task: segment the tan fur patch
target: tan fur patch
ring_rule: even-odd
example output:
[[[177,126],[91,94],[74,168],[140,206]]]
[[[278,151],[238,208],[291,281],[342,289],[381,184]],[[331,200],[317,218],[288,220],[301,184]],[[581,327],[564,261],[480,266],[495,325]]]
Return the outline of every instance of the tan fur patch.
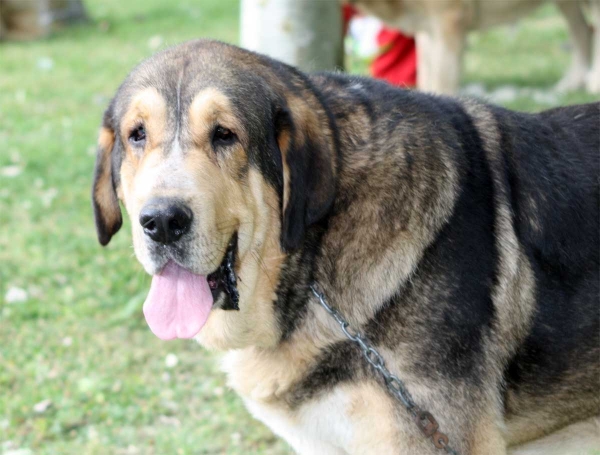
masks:
[[[232,204],[237,205],[237,211],[247,213],[239,217],[239,255],[238,266],[240,300],[244,302],[239,311],[212,311],[207,324],[197,338],[200,343],[209,348],[222,350],[253,346],[268,348],[273,346],[279,341],[280,331],[272,303],[275,298],[275,291],[284,257],[279,244],[280,221],[277,209],[277,198],[273,189],[268,185],[258,171],[251,168],[248,177],[248,189],[239,186],[236,192],[226,192],[228,211],[236,211]]]
[[[125,157],[121,164],[121,187],[118,195],[125,205],[129,213],[136,220],[142,204],[146,199],[146,194],[140,194],[135,192],[136,179],[144,178],[144,170],[152,167],[161,158],[157,155],[162,149],[166,133],[167,121],[167,108],[165,99],[156,88],[149,87],[134,95],[122,119],[120,127],[121,135],[124,139],[125,149]],[[146,143],[143,149],[133,148],[127,139],[134,128],[144,125],[146,133]],[[134,242],[136,236],[143,236],[141,230],[134,228]],[[149,187],[149,183],[145,183],[141,186]]]
[[[241,122],[233,112],[229,98],[222,92],[214,88],[207,88],[198,93],[194,98],[189,109],[190,130],[195,141],[200,144],[204,144],[209,133],[209,130],[218,124],[225,128],[232,130],[239,138],[243,144],[247,144],[247,134]]]
[[[350,398],[350,402],[347,408],[347,414],[353,424],[354,434],[352,439],[349,443],[347,449],[352,449],[354,453],[393,453],[406,451],[409,447],[408,442],[409,438],[403,437],[399,426],[394,404],[379,384],[366,383],[343,387]]]
[[[500,134],[497,124],[486,106],[466,99],[463,104],[468,114],[472,116],[475,124],[482,137],[493,178],[494,185],[496,220],[496,233],[499,255],[499,265],[498,282],[492,296],[496,310],[498,321],[495,327],[495,338],[492,342],[496,348],[492,352],[499,350],[501,364],[512,354],[528,333],[535,309],[535,283],[532,268],[518,240],[515,230],[507,190],[504,186],[503,164],[500,147]]]
[[[105,127],[102,127],[99,132],[98,145],[101,149],[109,151],[111,150],[114,144],[114,133],[109,129]]]
[[[102,127],[99,134],[98,143],[100,172],[97,176],[94,188],[94,199],[100,211],[100,215],[103,219],[104,223],[109,229],[117,224],[121,218],[121,214],[117,198],[113,187],[112,176],[112,169],[111,152],[114,145],[114,133],[108,128]]]
[[[282,398],[292,385],[303,377],[319,351],[311,340],[295,340],[291,342],[286,342],[275,351],[266,350],[253,347],[230,353],[225,358],[223,365],[224,370],[228,372],[228,382],[230,386],[243,396],[247,397],[255,401],[268,403]]]
[[[287,161],[286,157],[289,150],[290,145],[291,141],[291,134],[289,130],[283,130],[279,135],[277,139],[279,148],[282,154],[282,161],[284,181],[283,202],[283,209],[284,213],[287,207],[290,195],[290,170]]]
[[[146,193],[135,192],[135,185],[150,189],[152,176],[147,174],[147,170],[157,166],[162,160],[161,153],[163,149],[167,126],[167,108],[165,99],[156,88],[149,87],[134,95],[123,117],[120,127],[121,134],[124,139],[126,154],[121,166],[122,199],[130,215],[137,219],[142,203],[148,198]],[[143,125],[146,132],[146,143],[143,149],[133,148],[127,139],[134,128]],[[134,237],[136,234],[136,229],[134,229]],[[143,235],[140,231],[137,235]]]
[[[573,424],[563,429],[534,441],[513,448],[509,451],[510,455],[595,455],[600,449],[600,417],[593,417],[593,418]]]
[[[504,455],[506,452],[506,443],[500,430],[500,424],[499,419],[488,415],[486,416],[478,417],[473,424],[474,428],[472,434],[472,438],[471,453],[474,455]]]
[[[162,146],[166,131],[167,109],[165,100],[155,87],[148,87],[143,90],[134,96],[121,122],[121,137],[128,138],[132,129],[143,123],[146,131],[146,151],[151,151]],[[127,143],[126,150],[131,153],[131,147]]]

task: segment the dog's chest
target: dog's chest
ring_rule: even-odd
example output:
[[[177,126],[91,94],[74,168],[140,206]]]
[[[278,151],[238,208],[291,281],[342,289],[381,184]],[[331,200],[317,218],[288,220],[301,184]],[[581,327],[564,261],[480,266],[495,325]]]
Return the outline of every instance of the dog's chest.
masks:
[[[242,351],[236,351],[226,355],[223,362],[223,368],[228,376],[228,383],[243,399],[247,408],[253,416],[264,423],[276,434],[283,438],[300,454],[307,454],[342,455],[347,453],[340,448],[349,444],[353,431],[352,420],[348,414],[352,398],[347,392],[339,387],[292,407],[283,398],[288,391],[303,373],[301,369],[295,368],[285,362],[272,362],[264,358],[259,359]]]
[[[254,417],[265,424],[276,434],[284,439],[297,453],[304,454],[343,455],[347,453],[343,448],[352,444],[354,426],[346,411],[349,399],[344,392],[339,390],[305,404],[294,410],[291,410],[276,400],[271,403],[243,398],[247,408]]]
[[[303,377],[305,371],[286,362],[266,363],[240,350],[227,355],[222,365],[228,376],[228,383],[243,399],[248,409],[254,417],[266,424],[272,431],[284,439],[300,454],[344,455],[351,453],[387,453],[397,446],[398,428],[393,424],[395,420],[393,403],[378,384],[371,382],[343,383],[318,393],[292,406],[284,398],[297,381]]]

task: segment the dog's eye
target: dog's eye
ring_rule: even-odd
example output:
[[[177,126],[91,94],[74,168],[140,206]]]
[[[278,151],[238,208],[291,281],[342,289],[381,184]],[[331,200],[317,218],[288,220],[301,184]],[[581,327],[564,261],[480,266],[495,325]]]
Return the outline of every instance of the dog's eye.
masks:
[[[129,140],[133,145],[137,146],[141,146],[145,144],[146,136],[146,134],[145,129],[143,125],[139,125],[134,129],[131,132],[129,136]]]
[[[213,145],[217,146],[222,145],[229,145],[235,141],[236,135],[230,130],[221,126],[217,126],[214,131],[213,136]]]

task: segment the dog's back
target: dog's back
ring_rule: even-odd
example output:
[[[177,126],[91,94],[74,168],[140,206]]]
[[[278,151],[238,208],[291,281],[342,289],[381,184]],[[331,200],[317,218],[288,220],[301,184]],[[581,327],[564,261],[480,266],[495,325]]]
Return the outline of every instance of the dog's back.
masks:
[[[500,142],[511,196],[511,203],[515,216],[515,226],[521,242],[528,250],[529,255],[545,265],[545,273],[556,273],[558,278],[575,278],[591,269],[598,271],[598,235],[599,223],[598,204],[599,200],[600,104],[588,104],[554,109],[537,114],[529,115],[496,109],[495,115],[502,125]]]
[[[599,409],[600,368],[599,285],[599,203],[600,104],[590,104],[553,109],[532,116],[497,110],[496,115],[506,127],[501,138],[516,233],[534,271],[536,308],[530,332],[507,369],[505,377],[507,383],[506,406],[508,421],[518,440],[528,439],[527,434],[536,423],[532,416],[559,424],[574,420],[574,416],[595,415]]]

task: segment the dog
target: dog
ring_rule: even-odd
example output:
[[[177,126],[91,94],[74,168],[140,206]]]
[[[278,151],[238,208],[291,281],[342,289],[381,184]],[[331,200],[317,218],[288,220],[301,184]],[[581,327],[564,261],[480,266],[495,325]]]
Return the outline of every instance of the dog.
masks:
[[[312,292],[312,288],[349,323],[345,330],[363,335],[382,357],[387,369],[402,381],[416,406],[432,415],[431,425],[448,437],[448,447],[463,455],[495,455],[561,430],[559,438],[579,448],[598,447],[597,418],[600,412],[600,334],[598,312],[600,103],[565,107],[534,114],[519,113],[471,100],[459,100],[395,88],[381,81],[335,73],[307,74],[270,58],[217,41],[196,40],[162,51],[137,66],[121,85],[105,112],[100,132],[92,194],[98,240],[105,246],[122,225],[120,200],[131,218],[135,256],[153,279],[143,310],[151,330],[161,338],[194,338],[207,348],[226,352],[223,362],[230,386],[240,394],[250,412],[302,454],[439,454],[431,439],[426,438],[412,416]],[[555,453],[545,449],[527,453]]]
[[[524,16],[543,4],[547,0],[520,0],[500,1],[478,0],[345,0],[364,12],[378,17],[388,24],[416,37],[418,57],[417,84],[421,90],[445,94],[455,94],[458,90],[461,77],[463,56],[468,32],[511,22]],[[600,0],[557,0],[553,1],[566,19],[573,49],[571,66],[556,87],[557,91],[568,91],[584,87],[593,93],[600,93]],[[589,7],[591,24],[586,19],[584,12],[585,7]]]

